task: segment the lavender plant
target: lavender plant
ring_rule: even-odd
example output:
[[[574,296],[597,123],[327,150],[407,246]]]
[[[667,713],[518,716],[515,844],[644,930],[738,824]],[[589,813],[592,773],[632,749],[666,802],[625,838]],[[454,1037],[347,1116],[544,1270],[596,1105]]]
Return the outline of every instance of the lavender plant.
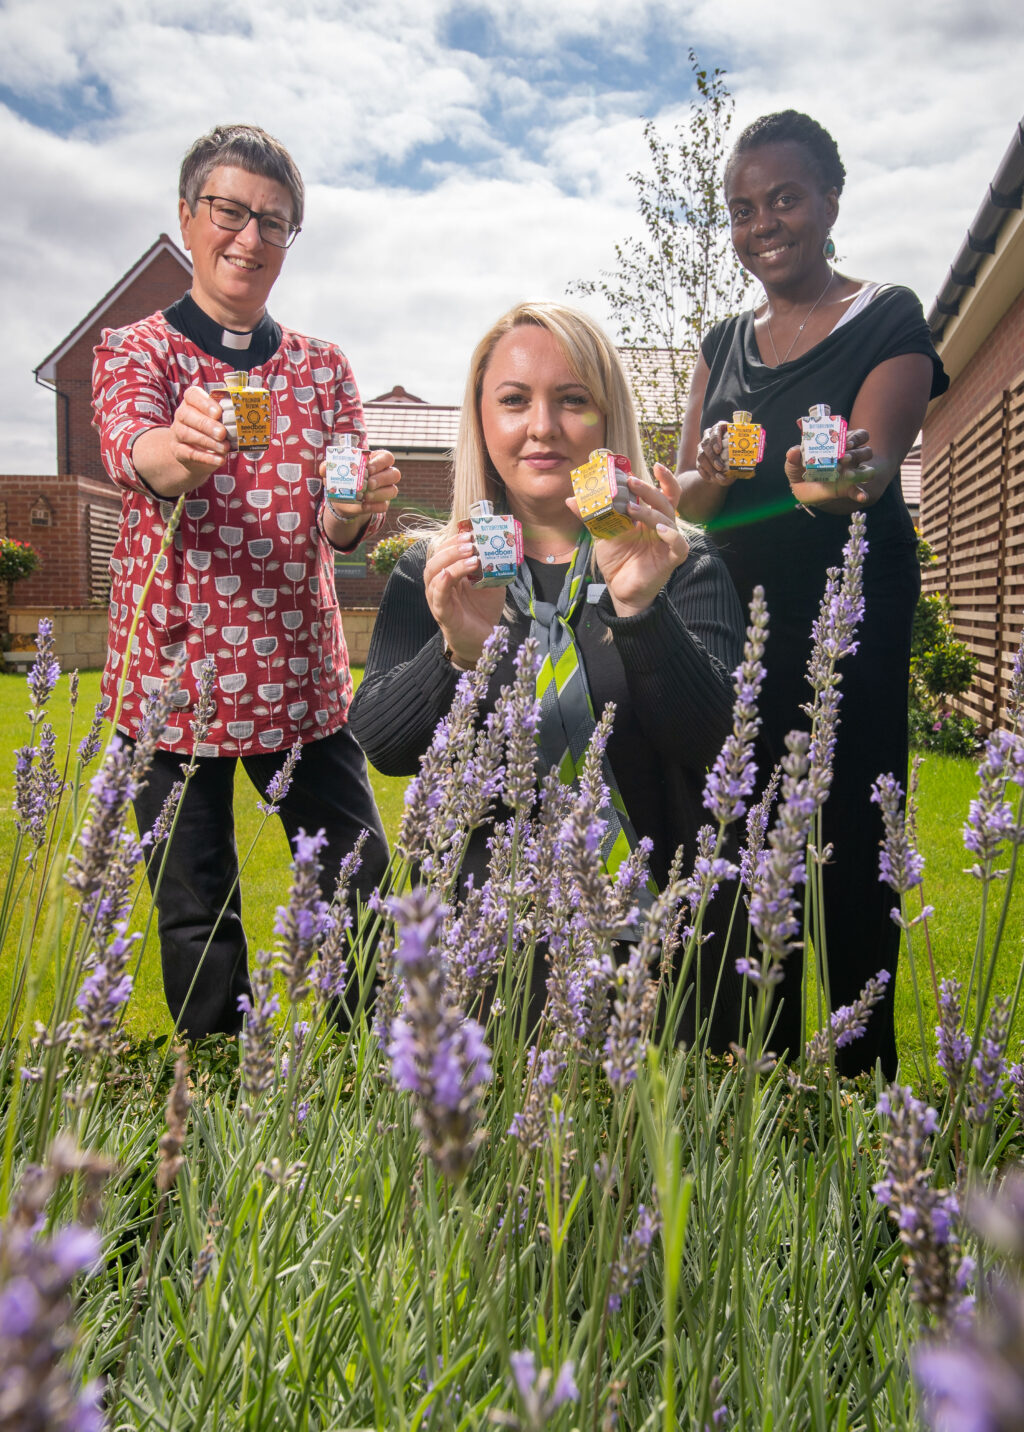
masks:
[[[911,1364],[917,1339],[966,1353],[988,1376],[1014,1366],[969,1308],[971,1230],[957,1212],[1019,1140],[1019,1066],[1008,1067],[1011,1014],[984,947],[972,980],[946,988],[944,1072],[953,1071],[933,1110],[903,1083],[887,1093],[879,1122],[868,1083],[814,1078],[862,1027],[885,984],[882,971],[847,1010],[827,1011],[791,1079],[765,1052],[775,972],[806,940],[800,900],[839,709],[833,663],[855,638],[856,581],[845,572],[828,589],[811,732],[791,738],[776,814],[771,791],[746,812],[763,614],[755,611],[737,684],[737,727],[708,787],[714,819],[657,896],[647,894],[643,848],[612,877],[595,860],[607,808],[598,738],[578,788],[536,778],[531,723],[536,714],[529,651],[490,721],[480,718],[481,679],[470,679],[411,791],[391,886],[349,923],[319,895],[319,838],[300,838],[276,953],[257,953],[239,1041],[190,1049],[188,1075],[148,1043],[120,1044],[135,928],[132,886],[148,848],[127,830],[134,770],[115,739],[89,775],[79,768],[42,821],[35,889],[52,850],[53,890],[76,897],[31,931],[55,977],[54,1009],[26,997],[2,1039],[0,1306],[23,1257],[48,1268],[61,1228],[99,1226],[105,1259],[52,1284],[67,1337],[46,1367],[82,1426],[95,1409],[113,1425],[449,1429],[477,1425],[650,1428],[742,1426],[913,1429],[919,1414]],[[722,830],[747,814],[748,842],[740,863],[756,941],[747,955],[755,1034],[725,1060],[660,1034],[706,930],[711,890],[733,879],[737,859]],[[995,741],[971,824],[979,865],[1014,870],[1014,746]],[[897,889],[908,936],[918,928],[904,902],[923,874],[897,782],[879,777],[884,877]],[[119,1168],[102,1208],[82,1155],[61,1154],[72,1177],[49,1180],[27,1223],[19,1211],[54,1151],[88,1143]],[[351,973],[369,969],[375,948],[379,981],[374,1019],[338,1029],[328,1016]],[[470,826],[494,817],[488,874],[471,882],[458,874]],[[540,1027],[523,1016],[535,964],[549,979]],[[68,852],[54,834],[65,803],[78,827]],[[967,1404],[997,1416],[964,1372]],[[987,1308],[991,1253],[975,1281]],[[52,700],[52,671],[42,670],[37,695]],[[29,1327],[18,1288],[9,1312]],[[276,805],[288,766],[263,805]],[[38,770],[42,715],[31,740]],[[89,1390],[105,1374],[104,1403]]]

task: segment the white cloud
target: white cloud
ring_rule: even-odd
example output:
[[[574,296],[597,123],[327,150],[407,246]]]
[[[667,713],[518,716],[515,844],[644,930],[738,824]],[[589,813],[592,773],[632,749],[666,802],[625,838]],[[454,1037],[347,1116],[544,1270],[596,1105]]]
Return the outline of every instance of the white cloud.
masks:
[[[643,162],[642,115],[651,114],[665,130],[687,113],[687,47],[728,70],[738,123],[789,104],[812,112],[835,133],[850,174],[837,236],[847,271],[910,283],[930,302],[1019,119],[1019,76],[1024,53],[1015,0],[965,10],[951,0],[915,7],[866,0],[854,10],[825,12],[810,0],[768,7],[743,0],[520,0],[512,8],[493,0],[278,0],[214,11],[206,0],[7,0],[0,10],[0,83],[13,98],[0,112],[0,147],[5,155],[5,202],[0,208],[0,301],[7,320],[0,362],[0,419],[6,471],[53,469],[53,402],[32,383],[32,369],[163,230],[176,234],[175,171],[188,142],[215,122],[238,117],[262,124],[293,149],[310,187],[305,228],[276,289],[272,309],[285,323],[341,341],[368,396],[399,382],[433,401],[458,401],[470,348],[498,312],[523,295],[561,297],[570,278],[596,276],[637,223],[627,173]]]

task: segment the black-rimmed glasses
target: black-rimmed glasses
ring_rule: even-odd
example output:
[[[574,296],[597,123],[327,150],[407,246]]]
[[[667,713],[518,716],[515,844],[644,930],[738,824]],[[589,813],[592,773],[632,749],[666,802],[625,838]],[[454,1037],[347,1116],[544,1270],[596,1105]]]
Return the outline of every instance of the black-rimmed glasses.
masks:
[[[210,204],[210,216],[214,225],[225,230],[239,232],[243,230],[251,220],[256,220],[260,237],[269,244],[284,249],[288,248],[300,231],[300,227],[273,213],[254,211],[240,202],[213,195],[200,195],[198,201]]]

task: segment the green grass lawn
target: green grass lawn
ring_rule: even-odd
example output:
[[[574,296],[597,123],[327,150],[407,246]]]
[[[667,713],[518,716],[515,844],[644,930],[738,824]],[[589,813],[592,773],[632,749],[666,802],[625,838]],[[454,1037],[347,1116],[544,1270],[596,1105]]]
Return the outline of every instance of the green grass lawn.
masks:
[[[266,822],[260,837],[242,871],[242,901],[250,950],[272,948],[275,938],[273,928],[276,907],[287,898],[290,854],[283,828],[275,818]],[[29,703],[24,675],[0,674],[0,845],[5,876],[16,834],[12,807],[14,751],[27,740],[28,726],[25,716]],[[127,1024],[133,1035],[166,1034],[172,1027],[163,996],[155,928],[150,929],[150,900],[146,881],[140,881],[131,929],[146,932],[134,996],[128,1009]],[[245,859],[264,820],[256,805],[260,796],[239,763],[236,776],[236,834],[240,861]],[[406,780],[381,776],[370,768],[371,780],[389,842],[398,830]],[[99,693],[100,672],[86,672],[81,675],[78,711],[76,715],[71,767],[73,771],[75,750],[90,721]],[[58,738],[58,759],[65,746],[69,729],[67,677],[62,677],[51,703],[50,716]],[[4,949],[0,973],[0,1000],[6,1001],[14,952]],[[13,921],[11,938],[16,940],[19,922]],[[361,667],[353,671],[356,684],[362,677]]]
[[[962,826],[976,785],[972,762],[935,755],[926,755],[920,781],[920,846],[925,858],[925,899],[935,908],[929,924],[937,976],[958,975],[965,980],[970,969],[978,933],[981,893],[977,882],[962,872],[971,863],[962,843]],[[272,947],[274,910],[287,894],[289,851],[280,823],[270,820],[242,872],[243,904],[251,949]],[[12,809],[14,750],[28,738],[25,714],[29,704],[24,676],[4,674],[0,675],[0,770],[7,772],[0,785],[0,849],[10,858],[15,833]],[[141,885],[131,928],[148,932],[141,949],[136,995],[129,1008],[128,1026],[136,1036],[169,1032],[170,1023],[163,1000],[155,934],[149,927],[150,904],[147,889]],[[996,993],[1013,991],[1021,963],[1024,910],[1020,890],[1011,900],[1000,952]],[[912,1060],[920,1044],[908,960],[902,959],[897,986],[897,1022],[901,1052]],[[259,796],[239,766],[236,793],[237,832],[240,857],[250,849],[262,818],[255,805]],[[392,840],[400,819],[405,780],[383,777],[371,769],[371,779],[387,833]],[[75,722],[75,746],[88,725],[98,693],[99,673],[82,674],[79,709]],[[68,734],[67,679],[63,677],[50,706],[61,752]],[[920,926],[913,932],[927,1002],[926,1029],[936,1023]],[[5,948],[0,973],[0,999],[7,995],[14,951]],[[998,917],[1002,888],[996,887],[996,901],[988,917],[989,943]],[[11,939],[17,939],[18,921],[14,921]]]

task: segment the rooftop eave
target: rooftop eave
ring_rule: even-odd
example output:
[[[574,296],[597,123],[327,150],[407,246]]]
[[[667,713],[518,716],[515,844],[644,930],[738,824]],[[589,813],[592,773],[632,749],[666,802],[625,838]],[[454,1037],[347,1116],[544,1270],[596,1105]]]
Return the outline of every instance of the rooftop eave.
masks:
[[[158,239],[118,281],[68,335],[43,361],[34,371],[37,381],[51,385],[55,384],[57,363],[101,317],[161,252],[167,252],[179,262],[187,279],[191,281],[192,273],[191,261],[166,234],[161,234]]]
[[[994,253],[983,257],[975,272],[973,286],[963,289],[956,304],[956,312],[948,314],[936,346],[951,381],[956,379],[1021,293],[1024,282],[1024,210],[1009,211],[996,239]]]
[[[1024,199],[1024,120],[1018,126],[927,316],[931,334],[951,379],[957,376],[1020,293],[1024,264],[1022,252],[1022,203]]]

